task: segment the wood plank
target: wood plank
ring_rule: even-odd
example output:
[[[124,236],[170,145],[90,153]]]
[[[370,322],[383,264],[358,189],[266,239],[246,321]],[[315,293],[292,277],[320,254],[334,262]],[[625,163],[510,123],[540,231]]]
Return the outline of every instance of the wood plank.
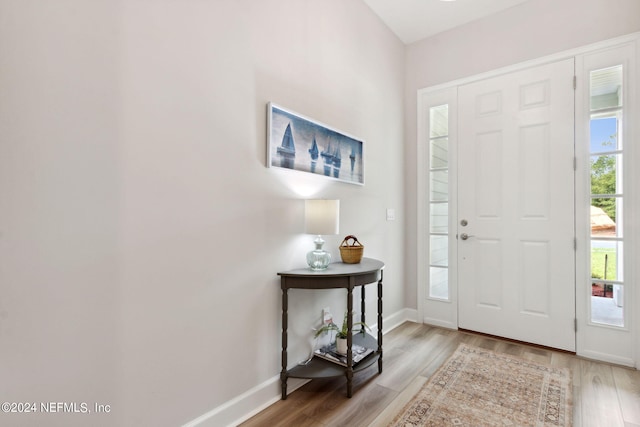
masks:
[[[325,425],[332,426],[367,427],[378,415],[381,409],[390,405],[399,394],[394,391],[375,384],[367,387],[366,392],[355,394],[346,404],[341,406],[338,410],[327,412],[320,418],[316,418]]]
[[[282,426],[318,427],[322,427],[324,425],[298,411],[289,410],[292,406],[290,400],[285,401],[280,401],[272,405],[240,425],[244,427]]]
[[[538,363],[545,364],[551,364],[551,351],[547,349],[543,349],[534,347],[528,347],[523,351],[522,358]]]
[[[584,425],[582,416],[583,412],[582,405],[582,389],[574,385],[572,391],[573,391],[572,395],[573,399],[573,426],[582,426]]]
[[[640,371],[622,367],[612,366],[612,371],[623,418],[626,423],[640,425]]]
[[[394,363],[387,364],[381,376],[377,379],[377,383],[382,386],[400,392],[409,385],[420,373],[427,365],[431,361],[432,357],[438,355],[438,349],[443,347],[446,338],[441,335],[432,333],[421,338],[419,342],[420,346],[412,346],[409,350],[405,347],[390,350],[394,356]]]
[[[386,408],[371,422],[371,427],[386,427],[394,418],[397,414],[401,412],[404,407],[421,389],[428,379],[422,376],[417,376]]]
[[[624,423],[616,390],[611,367],[605,364],[588,361],[583,361],[582,366],[581,407],[581,414],[584,427],[614,426],[623,426]]]

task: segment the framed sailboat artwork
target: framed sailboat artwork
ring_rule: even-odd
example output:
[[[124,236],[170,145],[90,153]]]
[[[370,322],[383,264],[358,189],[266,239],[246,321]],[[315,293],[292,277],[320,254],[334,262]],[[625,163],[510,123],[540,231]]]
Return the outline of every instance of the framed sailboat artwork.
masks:
[[[268,108],[268,128],[267,167],[282,168],[300,172],[309,173],[335,180],[358,185],[364,185],[364,162],[363,157],[364,141],[270,102]]]

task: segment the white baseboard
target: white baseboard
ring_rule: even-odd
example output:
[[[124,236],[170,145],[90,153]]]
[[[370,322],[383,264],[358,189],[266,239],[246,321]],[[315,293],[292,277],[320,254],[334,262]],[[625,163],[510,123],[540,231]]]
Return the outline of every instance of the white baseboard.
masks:
[[[234,427],[250,418],[281,399],[280,375],[277,375],[260,384],[189,422],[181,427],[217,427],[221,426]],[[408,321],[417,322],[417,310],[409,309],[404,309],[383,318],[384,334]],[[291,393],[308,382],[309,380],[290,378],[287,384],[287,392]]]
[[[383,322],[384,332],[385,334],[389,332],[399,326],[408,321],[416,323],[419,323],[417,310],[405,308],[391,315],[384,317]]]
[[[277,375],[238,396],[185,424],[181,427],[217,427],[221,426],[234,427],[245,421],[276,402],[281,399],[280,375]],[[288,395],[311,380],[290,378],[287,383]]]
[[[624,358],[612,355],[599,352],[591,351],[583,351],[578,354],[578,356],[597,361],[610,363],[634,368],[635,366],[634,360],[629,358]]]
[[[438,319],[434,318],[424,317],[423,322],[424,323],[429,325],[441,327],[443,328],[456,330],[458,329],[458,325],[451,322],[445,321],[441,320],[443,319]]]

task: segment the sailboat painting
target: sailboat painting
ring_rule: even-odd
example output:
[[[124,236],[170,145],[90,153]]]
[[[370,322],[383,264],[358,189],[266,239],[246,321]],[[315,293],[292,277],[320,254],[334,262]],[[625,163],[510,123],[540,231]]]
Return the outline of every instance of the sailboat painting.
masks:
[[[364,141],[269,102],[268,107],[268,130],[267,167],[281,168],[308,173],[352,184],[364,185],[364,162],[363,157]]]

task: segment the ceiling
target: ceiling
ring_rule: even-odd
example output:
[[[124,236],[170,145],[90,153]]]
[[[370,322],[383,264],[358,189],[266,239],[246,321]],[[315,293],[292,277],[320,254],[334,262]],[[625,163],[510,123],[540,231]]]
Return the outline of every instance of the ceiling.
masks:
[[[481,18],[498,12],[529,0],[395,0],[363,0],[406,45],[447,30]]]

